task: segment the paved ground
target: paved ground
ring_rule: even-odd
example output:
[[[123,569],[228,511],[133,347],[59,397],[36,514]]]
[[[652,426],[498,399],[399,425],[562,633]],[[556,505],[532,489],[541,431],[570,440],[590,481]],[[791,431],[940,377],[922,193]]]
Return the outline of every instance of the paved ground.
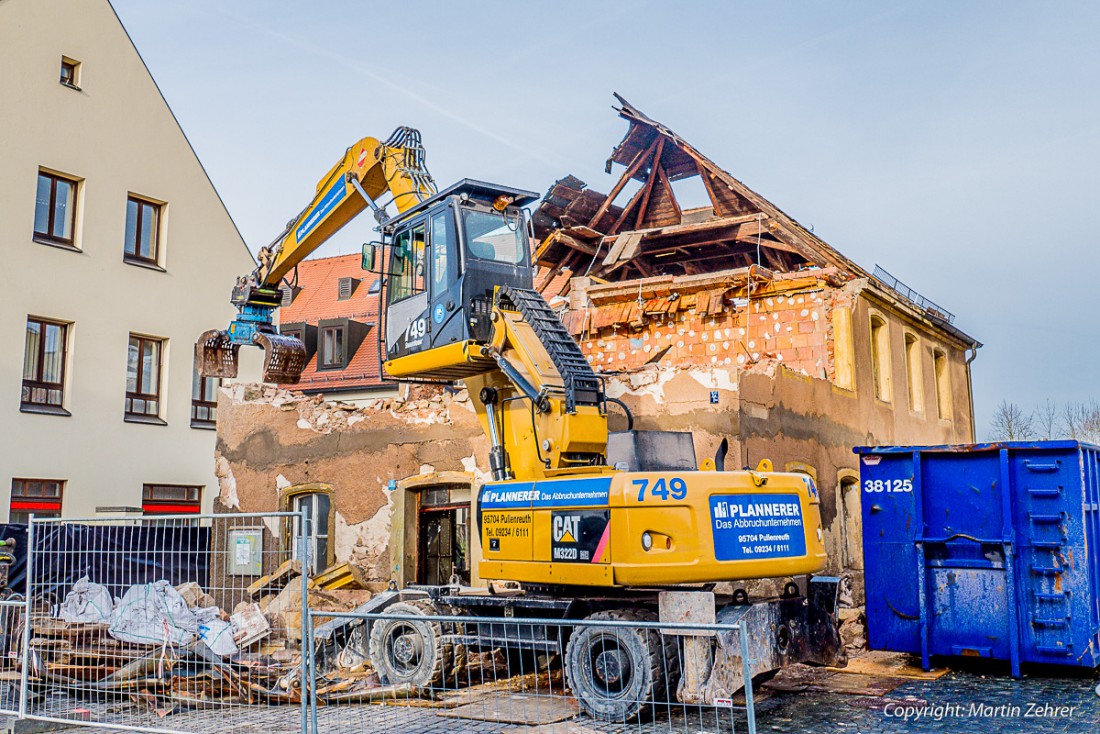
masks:
[[[1096,676],[1071,678],[1034,676],[1019,680],[973,671],[950,673],[935,681],[908,681],[882,696],[825,692],[772,693],[757,703],[757,725],[760,733],[817,734],[836,731],[869,734],[936,732],[995,734],[1079,732],[1083,734],[1100,733],[1100,699],[1095,690],[1100,681]],[[280,734],[300,731],[300,710],[296,707],[221,707],[157,717],[155,713],[129,703],[71,702],[57,695],[49,703],[54,710],[70,712],[76,706],[87,709],[89,716],[98,721],[205,734],[236,732],[244,734]],[[319,734],[404,734],[518,731],[505,723],[441,717],[438,710],[392,706],[346,705],[318,709]],[[743,714],[711,709],[664,710],[649,724],[608,725],[582,716],[554,723],[547,722],[542,731],[548,734],[589,734],[596,732],[615,734],[722,734],[748,731]],[[538,705],[529,695],[489,699],[496,709],[526,715],[532,723],[540,718]],[[74,734],[105,730],[91,726],[67,729]]]
[[[862,734],[935,732],[1005,734],[1024,732],[1093,734],[1100,731],[1100,697],[1096,690],[1100,679],[1091,676],[1086,678],[1029,677],[1019,680],[974,672],[952,672],[936,681],[909,681],[882,697],[820,693],[785,693],[760,702],[757,707],[758,731],[804,734],[838,731]]]

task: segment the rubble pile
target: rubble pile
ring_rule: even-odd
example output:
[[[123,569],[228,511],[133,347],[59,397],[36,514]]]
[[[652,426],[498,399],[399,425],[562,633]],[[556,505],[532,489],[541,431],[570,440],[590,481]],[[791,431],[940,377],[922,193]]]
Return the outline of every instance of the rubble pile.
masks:
[[[286,411],[295,411],[299,414],[298,427],[321,433],[329,433],[345,430],[371,417],[383,414],[417,423],[427,424],[452,422],[450,411],[454,409],[474,411],[466,389],[454,390],[428,386],[411,388],[407,397],[380,398],[359,406],[337,401],[326,400],[324,395],[305,395],[269,385],[237,383],[223,388],[231,400],[240,403],[262,402]]]
[[[296,703],[301,701],[301,567],[296,561],[289,561],[248,588],[230,612],[217,605],[215,597],[196,582],[173,585],[166,580],[129,586],[119,597],[86,576],[73,583],[59,604],[39,608],[30,618],[31,675],[40,685],[80,697],[120,696],[161,716],[212,702],[258,704]],[[357,570],[341,563],[307,579],[309,607],[314,610],[343,611],[355,609],[372,596]],[[353,687],[360,692],[380,685],[364,655],[354,660],[345,656],[329,670],[325,688],[337,693]]]

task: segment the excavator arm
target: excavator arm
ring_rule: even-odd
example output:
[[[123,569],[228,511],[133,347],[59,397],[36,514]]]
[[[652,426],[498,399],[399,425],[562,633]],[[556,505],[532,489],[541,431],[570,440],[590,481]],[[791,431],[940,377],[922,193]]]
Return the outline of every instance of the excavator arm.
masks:
[[[436,193],[436,185],[426,168],[419,131],[401,126],[385,142],[369,136],[348,148],[343,157],[318,183],[312,201],[271,244],[259,250],[256,270],[237,279],[231,300],[239,312],[227,330],[205,331],[195,346],[201,374],[212,377],[236,377],[239,365],[238,353],[240,346],[255,345],[265,349],[263,381],[290,384],[297,383],[305,366],[307,352],[300,341],[277,333],[272,318],[281,300],[279,285],[297,265],[370,205],[379,223],[387,219],[385,205],[392,202],[400,214]],[[380,201],[388,192],[391,196],[390,202]]]

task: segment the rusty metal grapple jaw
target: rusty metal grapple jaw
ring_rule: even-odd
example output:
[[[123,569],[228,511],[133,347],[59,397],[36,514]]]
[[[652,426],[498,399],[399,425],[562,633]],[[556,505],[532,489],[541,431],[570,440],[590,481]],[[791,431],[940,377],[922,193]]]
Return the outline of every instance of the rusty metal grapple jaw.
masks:
[[[264,356],[262,380],[269,383],[286,384],[298,384],[307,361],[307,354],[304,344],[296,338],[269,332],[254,331],[251,338],[251,343],[264,349]],[[234,340],[230,331],[211,330],[202,334],[196,344],[196,359],[202,375],[207,377],[236,378],[239,370],[239,350],[242,344]]]

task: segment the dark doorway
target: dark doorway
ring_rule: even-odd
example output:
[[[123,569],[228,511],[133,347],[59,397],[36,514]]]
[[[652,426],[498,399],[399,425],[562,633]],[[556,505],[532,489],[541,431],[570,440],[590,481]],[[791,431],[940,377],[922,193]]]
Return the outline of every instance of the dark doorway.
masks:
[[[418,518],[418,559],[417,580],[419,584],[442,585],[449,583],[452,576],[457,576],[461,584],[469,584],[468,529],[469,507],[467,503],[452,503],[449,490],[441,488],[421,491],[421,506]]]

